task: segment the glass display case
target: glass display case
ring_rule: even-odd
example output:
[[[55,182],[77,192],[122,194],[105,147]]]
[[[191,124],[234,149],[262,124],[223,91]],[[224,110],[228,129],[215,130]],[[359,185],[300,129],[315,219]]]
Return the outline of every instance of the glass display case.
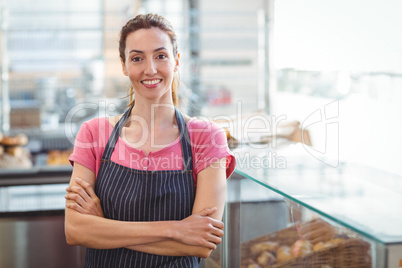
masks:
[[[222,249],[211,256],[222,267],[268,267],[272,268],[287,267],[376,267],[397,267],[402,257],[402,229],[398,223],[402,221],[402,178],[388,173],[355,164],[341,162],[335,167],[326,164],[326,160],[312,157],[301,144],[289,144],[275,148],[265,147],[247,146],[234,150],[237,161],[236,172],[228,182],[228,194],[225,219],[225,237]]]

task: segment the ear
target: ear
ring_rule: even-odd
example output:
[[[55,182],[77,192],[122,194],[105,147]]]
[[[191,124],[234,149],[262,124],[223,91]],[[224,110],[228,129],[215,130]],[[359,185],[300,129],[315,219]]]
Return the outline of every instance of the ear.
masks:
[[[180,61],[180,53],[178,53],[176,58],[175,59],[175,66],[174,70],[175,72],[178,71],[179,66],[180,64],[179,65]]]
[[[128,76],[128,74],[125,64],[125,62],[120,58],[121,63],[122,67],[122,71],[125,76]]]

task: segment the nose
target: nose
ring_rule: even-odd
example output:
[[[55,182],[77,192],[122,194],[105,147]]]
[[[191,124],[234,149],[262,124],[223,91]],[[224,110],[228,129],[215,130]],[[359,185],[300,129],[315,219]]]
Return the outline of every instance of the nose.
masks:
[[[151,76],[155,74],[157,72],[156,69],[156,64],[153,59],[149,59],[151,60],[147,60],[145,69],[144,73],[147,75]]]

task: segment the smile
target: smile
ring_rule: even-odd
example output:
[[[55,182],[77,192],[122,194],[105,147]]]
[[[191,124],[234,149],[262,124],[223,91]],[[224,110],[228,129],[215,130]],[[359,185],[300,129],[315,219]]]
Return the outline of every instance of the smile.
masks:
[[[153,80],[147,80],[141,81],[142,84],[149,85],[154,85],[159,83],[163,80],[161,79],[155,79]]]

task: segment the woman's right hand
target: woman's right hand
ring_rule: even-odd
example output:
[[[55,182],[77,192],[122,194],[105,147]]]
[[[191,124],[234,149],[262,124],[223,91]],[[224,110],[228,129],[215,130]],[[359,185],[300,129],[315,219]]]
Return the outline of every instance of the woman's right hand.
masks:
[[[182,243],[190,245],[206,247],[214,250],[221,242],[221,238],[223,235],[223,231],[224,223],[209,216],[216,212],[217,208],[215,207],[209,209],[207,208],[184,219],[180,221],[176,233],[177,240]]]
[[[82,214],[92,215],[95,216],[104,217],[104,216],[100,201],[96,194],[93,188],[89,183],[82,179],[76,178],[75,180],[77,184],[76,186],[70,186],[66,189],[67,193],[65,197],[66,201],[66,206]]]

